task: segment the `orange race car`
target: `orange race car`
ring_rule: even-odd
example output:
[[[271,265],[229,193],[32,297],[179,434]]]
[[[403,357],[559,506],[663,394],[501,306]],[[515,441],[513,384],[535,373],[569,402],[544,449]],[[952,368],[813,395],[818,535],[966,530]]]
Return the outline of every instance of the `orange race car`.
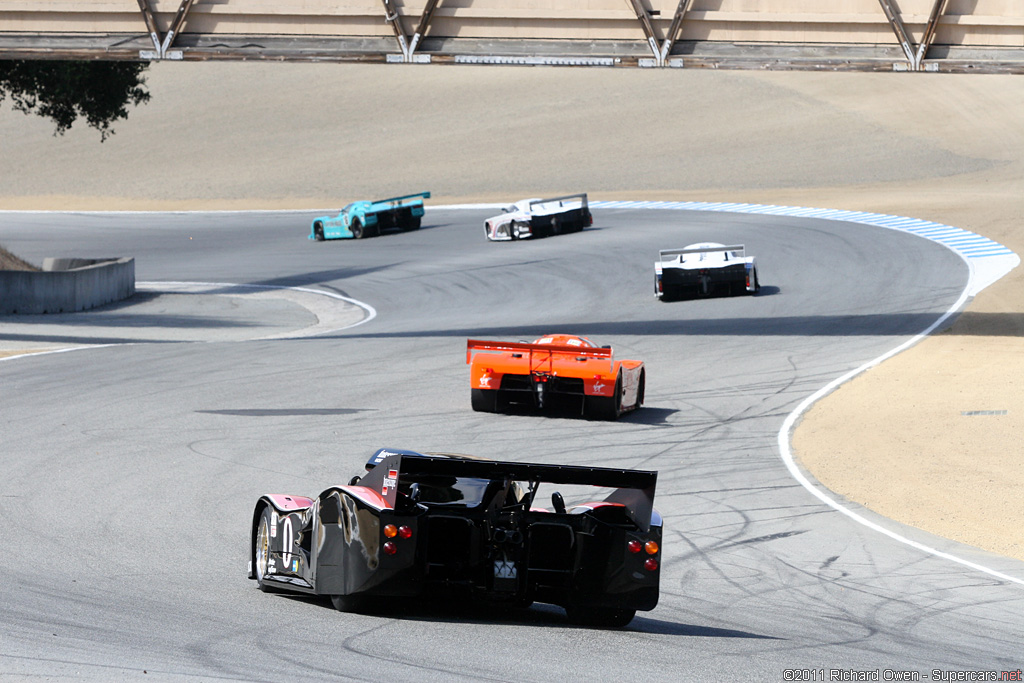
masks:
[[[467,363],[471,365],[471,398],[473,410],[491,413],[515,405],[541,409],[554,408],[599,419],[613,420],[623,413],[639,408],[643,404],[645,387],[645,370],[642,360],[615,360],[610,346],[598,347],[587,338],[571,335],[547,335],[532,343],[467,340]]]

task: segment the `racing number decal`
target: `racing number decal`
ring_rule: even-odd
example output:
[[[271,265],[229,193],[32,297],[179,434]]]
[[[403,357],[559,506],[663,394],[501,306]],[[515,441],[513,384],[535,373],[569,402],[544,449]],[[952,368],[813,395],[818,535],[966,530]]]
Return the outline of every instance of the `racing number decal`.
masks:
[[[293,553],[290,552],[290,548],[292,544],[292,538],[293,526],[290,516],[285,516],[282,525],[282,537],[281,541],[282,545],[282,563],[286,566],[291,562],[290,557]]]

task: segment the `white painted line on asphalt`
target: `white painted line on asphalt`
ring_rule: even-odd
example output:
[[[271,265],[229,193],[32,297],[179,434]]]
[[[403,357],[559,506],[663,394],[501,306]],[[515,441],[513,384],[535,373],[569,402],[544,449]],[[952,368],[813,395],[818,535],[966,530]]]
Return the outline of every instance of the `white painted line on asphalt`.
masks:
[[[377,312],[372,306],[364,302],[332,292],[305,287],[295,287],[249,284],[231,283],[164,281],[155,282],[141,281],[136,283],[136,288],[161,291],[170,288],[193,288],[197,287],[214,288],[228,288],[246,290],[253,292],[282,291],[293,291],[322,296],[346,302],[363,310],[366,315],[360,320],[354,323],[309,334],[302,334],[301,330],[289,333],[244,341],[255,341],[277,339],[291,339],[312,338],[353,328],[376,318]],[[121,343],[109,344],[83,345],[47,350],[27,350],[23,353],[0,357],[0,362],[21,358],[92,349],[132,345],[145,342],[130,341]]]
[[[102,344],[83,346],[66,347],[57,349],[41,350],[27,350],[22,353],[14,355],[0,357],[0,362],[23,358],[49,355],[74,351],[127,345],[129,344],[111,344]]]
[[[825,504],[861,524],[892,539],[934,556],[951,561],[1008,582],[1024,585],[1024,580],[959,557],[905,537],[870,520],[845,506],[827,495],[806,477],[796,464],[790,446],[791,435],[795,424],[812,405],[846,382],[915,344],[941,325],[964,304],[969,297],[966,288],[955,306],[923,332],[887,353],[836,379],[806,398],[787,416],[778,434],[778,445],[781,457],[790,474],[806,489]]]
[[[297,287],[232,283],[198,282],[168,281],[144,281],[135,283],[137,287],[152,289],[158,289],[162,287],[207,287],[245,289],[252,291],[295,291],[323,296],[347,302],[364,310],[366,316],[359,321],[352,324],[317,332],[310,335],[302,335],[300,331],[283,336],[275,336],[275,338],[309,338],[353,328],[368,322],[376,317],[377,313],[372,306],[364,302],[332,292],[305,287]]]

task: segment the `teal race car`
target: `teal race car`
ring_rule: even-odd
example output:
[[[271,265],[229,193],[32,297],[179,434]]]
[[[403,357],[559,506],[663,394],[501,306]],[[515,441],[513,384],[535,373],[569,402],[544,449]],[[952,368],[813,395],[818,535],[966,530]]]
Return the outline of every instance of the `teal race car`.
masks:
[[[328,239],[357,239],[379,235],[385,229],[396,228],[403,231],[419,229],[424,211],[423,200],[430,197],[429,191],[415,194],[374,201],[358,201],[348,204],[335,216],[324,216],[313,219],[309,239],[320,241]]]

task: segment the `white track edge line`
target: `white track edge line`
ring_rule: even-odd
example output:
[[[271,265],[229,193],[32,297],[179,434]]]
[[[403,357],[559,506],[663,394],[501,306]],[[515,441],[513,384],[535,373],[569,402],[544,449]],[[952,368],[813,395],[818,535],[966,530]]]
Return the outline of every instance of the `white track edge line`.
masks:
[[[813,495],[827,505],[864,526],[923,552],[951,561],[1006,581],[1024,585],[1024,579],[1014,577],[910,539],[872,521],[843,505],[823,492],[808,479],[796,464],[790,446],[790,438],[797,421],[810,407],[843,384],[922,340],[954,314],[969,297],[966,288],[956,305],[924,331],[888,352],[834,380],[804,399],[785,419],[777,437],[781,458],[793,478]]]
[[[261,290],[267,291],[278,290],[296,291],[324,296],[344,301],[363,309],[367,315],[358,322],[338,328],[322,331],[307,337],[311,338],[356,327],[372,320],[378,315],[375,308],[369,304],[350,297],[327,291],[298,286],[283,286],[236,283],[203,282],[189,281],[142,281],[136,283],[136,287],[182,286],[227,287],[231,288]]]

